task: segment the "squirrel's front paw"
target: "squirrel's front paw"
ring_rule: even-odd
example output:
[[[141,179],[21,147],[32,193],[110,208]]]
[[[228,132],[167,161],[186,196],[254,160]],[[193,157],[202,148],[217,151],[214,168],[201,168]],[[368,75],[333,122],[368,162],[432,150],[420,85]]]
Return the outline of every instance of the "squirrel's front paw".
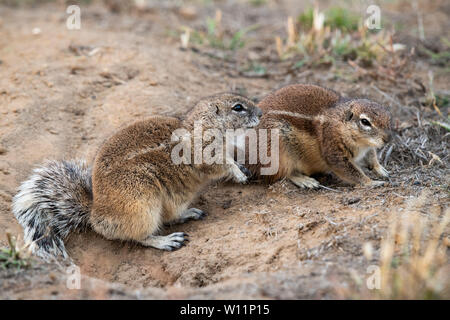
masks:
[[[375,173],[379,175],[379,176],[386,177],[386,178],[389,177],[389,172],[382,166],[381,165],[374,167],[374,169]]]
[[[240,169],[241,172],[245,174],[247,178],[250,178],[252,175],[251,171],[245,167],[245,166],[241,164],[237,164],[239,169]]]
[[[242,183],[246,183],[248,179],[247,177],[242,171],[238,170],[233,172],[233,179],[235,182]]]
[[[385,181],[372,180],[369,182],[364,184],[364,186],[370,187],[374,188],[372,187],[376,187],[383,186],[385,183]]]
[[[235,182],[242,183],[246,183],[248,179],[246,173],[249,173],[248,169],[241,165],[236,162],[234,162],[228,167],[229,175]]]

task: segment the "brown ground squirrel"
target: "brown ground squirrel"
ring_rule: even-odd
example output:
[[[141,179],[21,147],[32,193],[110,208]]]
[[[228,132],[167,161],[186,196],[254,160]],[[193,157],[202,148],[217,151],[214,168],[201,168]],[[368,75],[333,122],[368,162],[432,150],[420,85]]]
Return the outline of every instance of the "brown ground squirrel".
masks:
[[[46,259],[61,255],[68,258],[63,241],[72,230],[89,227],[109,239],[114,239],[135,241],[143,245],[168,250],[181,247],[186,239],[186,234],[178,232],[166,236],[156,235],[162,225],[169,222],[182,222],[188,219],[201,219],[204,214],[201,210],[188,207],[200,190],[212,181],[230,176],[239,182],[244,182],[247,178],[234,161],[209,164],[202,163],[174,164],[172,156],[173,147],[181,140],[190,144],[195,137],[191,135],[185,141],[181,136],[174,140],[174,132],[181,129],[190,132],[194,127],[196,121],[202,121],[202,130],[213,129],[225,136],[225,132],[230,129],[249,128],[257,125],[262,114],[260,109],[251,101],[242,96],[226,93],[203,99],[197,104],[184,121],[166,117],[153,117],[130,125],[118,131],[103,143],[96,155],[92,169],[83,162],[71,161],[53,161],[35,170],[33,175],[20,186],[18,194],[13,199],[13,212],[24,229],[25,241],[30,244],[34,253]],[[202,141],[202,151],[207,141]],[[189,156],[195,154],[192,147]]]
[[[261,176],[265,181],[272,182],[286,177],[299,187],[311,188],[318,187],[320,183],[309,176],[316,173],[333,172],[341,179],[349,183],[370,186],[382,185],[383,181],[373,181],[361,170],[361,166],[365,166],[375,171],[379,176],[388,177],[388,172],[379,164],[375,150],[390,140],[391,114],[385,107],[366,99],[344,99],[335,91],[315,85],[297,84],[282,88],[266,96],[258,105],[264,111],[258,129],[279,129],[279,171],[274,175]],[[249,165],[249,169],[256,175],[260,174],[261,163],[254,165]]]

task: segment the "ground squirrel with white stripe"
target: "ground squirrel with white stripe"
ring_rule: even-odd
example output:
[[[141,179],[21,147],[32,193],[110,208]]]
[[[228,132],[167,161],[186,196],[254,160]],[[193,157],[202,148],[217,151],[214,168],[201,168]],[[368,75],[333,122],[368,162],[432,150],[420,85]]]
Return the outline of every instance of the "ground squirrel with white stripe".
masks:
[[[226,93],[202,99],[193,109],[183,121],[167,117],[154,117],[134,123],[119,130],[104,142],[97,152],[92,168],[83,161],[51,161],[36,169],[29,179],[22,183],[12,205],[13,213],[23,227],[25,241],[30,244],[33,253],[47,260],[60,256],[67,258],[64,241],[71,231],[89,227],[110,240],[134,241],[143,245],[170,251],[182,246],[187,236],[182,231],[165,236],[157,234],[164,223],[183,222],[188,219],[201,219],[205,213],[197,208],[187,208],[201,190],[212,181],[224,178],[232,178],[238,182],[245,182],[247,178],[237,163],[230,157],[230,162],[208,164],[204,163],[174,164],[172,154],[173,147],[179,142],[174,142],[172,134],[180,128],[191,132],[197,120],[202,122],[202,130],[213,129],[225,136],[226,130],[251,128],[257,125],[262,114],[260,109],[251,101],[243,96]],[[202,149],[209,142],[201,139]],[[187,139],[190,144],[194,138],[193,134]]]
[[[387,108],[375,102],[365,99],[350,99],[344,98],[338,93],[332,90],[315,85],[301,84],[295,84],[280,89],[266,96],[258,105],[263,111],[263,116],[259,125],[258,129],[279,129],[279,171],[273,175],[260,176],[264,181],[273,182],[286,177],[298,186],[305,188],[316,188],[320,183],[310,176],[317,173],[332,172],[344,181],[353,185],[376,186],[383,184],[383,181],[376,181],[371,179],[363,172],[362,167],[366,167],[374,171],[378,176],[387,177],[388,173],[379,162],[377,158],[376,149],[381,147],[391,139],[391,113]],[[247,166],[256,176],[260,175],[261,163]]]

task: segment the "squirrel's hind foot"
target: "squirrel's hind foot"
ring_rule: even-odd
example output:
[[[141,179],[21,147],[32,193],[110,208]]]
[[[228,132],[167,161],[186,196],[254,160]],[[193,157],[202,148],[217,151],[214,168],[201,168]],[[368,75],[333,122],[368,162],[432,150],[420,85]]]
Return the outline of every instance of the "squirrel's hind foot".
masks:
[[[312,189],[318,188],[320,185],[318,181],[313,178],[309,177],[305,175],[297,175],[289,178],[291,182],[292,182],[297,186],[301,188]]]
[[[200,220],[206,217],[207,214],[203,211],[199,209],[195,208],[191,208],[182,212],[179,218],[171,222],[168,223],[171,225],[184,223],[189,220]]]
[[[159,249],[168,251],[172,251],[181,248],[185,243],[188,239],[188,235],[183,232],[177,232],[166,236],[158,236],[152,235],[148,236],[144,241],[140,241],[141,244]]]

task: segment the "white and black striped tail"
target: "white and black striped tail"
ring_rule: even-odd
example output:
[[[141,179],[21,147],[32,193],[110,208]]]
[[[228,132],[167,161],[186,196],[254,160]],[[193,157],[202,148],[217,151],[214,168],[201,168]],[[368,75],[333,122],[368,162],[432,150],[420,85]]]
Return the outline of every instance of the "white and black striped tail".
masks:
[[[22,183],[17,194],[13,199],[12,209],[15,216],[24,229],[24,240],[30,247],[33,253],[47,261],[60,256],[68,258],[64,244],[64,240],[72,230],[87,228],[92,201],[92,187],[91,170],[84,161],[50,161],[35,169],[29,179]]]

